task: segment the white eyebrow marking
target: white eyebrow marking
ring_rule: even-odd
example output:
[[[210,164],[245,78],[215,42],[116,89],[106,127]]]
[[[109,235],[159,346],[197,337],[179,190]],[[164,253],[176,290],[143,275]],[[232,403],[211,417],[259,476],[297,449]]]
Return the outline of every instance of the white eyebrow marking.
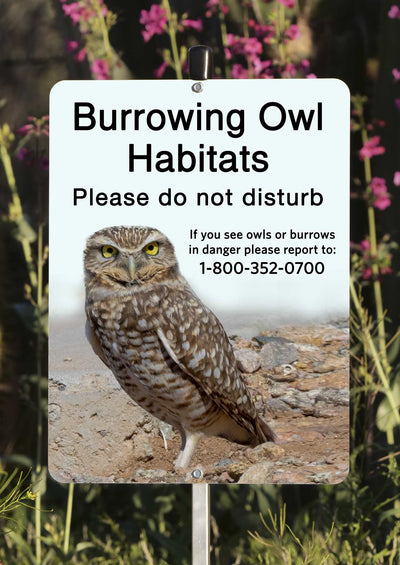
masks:
[[[142,245],[142,249],[143,248],[150,243],[156,242],[161,243],[165,242],[166,240],[165,236],[159,232],[158,231],[154,231],[146,238]]]

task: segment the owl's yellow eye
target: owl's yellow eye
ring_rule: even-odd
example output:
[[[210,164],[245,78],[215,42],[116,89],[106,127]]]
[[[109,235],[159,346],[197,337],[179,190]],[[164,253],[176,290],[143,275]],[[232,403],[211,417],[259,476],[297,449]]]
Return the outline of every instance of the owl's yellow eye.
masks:
[[[102,246],[101,250],[103,257],[108,258],[109,258],[117,254],[118,252],[116,248],[110,245],[106,245]]]
[[[151,256],[157,255],[159,250],[159,246],[157,242],[152,242],[150,243],[144,247],[144,252]]]

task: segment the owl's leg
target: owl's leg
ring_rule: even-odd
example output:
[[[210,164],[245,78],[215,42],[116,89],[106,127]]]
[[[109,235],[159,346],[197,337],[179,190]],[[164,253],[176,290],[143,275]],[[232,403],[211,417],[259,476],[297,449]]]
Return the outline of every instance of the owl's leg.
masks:
[[[186,431],[186,432],[181,433],[182,437],[182,443],[181,450],[174,464],[175,467],[179,467],[184,468],[188,467],[193,454],[197,443],[199,439],[203,434],[199,432],[190,432]]]

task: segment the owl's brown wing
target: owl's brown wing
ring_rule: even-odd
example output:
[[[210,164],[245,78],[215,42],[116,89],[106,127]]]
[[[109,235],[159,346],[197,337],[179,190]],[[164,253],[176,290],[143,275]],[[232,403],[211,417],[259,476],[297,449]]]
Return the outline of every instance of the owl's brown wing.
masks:
[[[166,351],[173,360],[217,405],[240,425],[261,439],[264,435],[268,436],[263,440],[273,439],[273,432],[257,415],[255,407],[248,390],[239,373],[233,351],[228,338],[221,324],[214,314],[193,295],[188,287],[166,295],[163,311],[160,316],[159,337]],[[265,424],[271,433],[265,434],[259,430]]]
[[[103,350],[101,346],[98,338],[92,327],[91,323],[87,319],[85,327],[85,332],[87,339],[96,355],[100,358],[103,363],[108,367],[109,365],[105,356],[104,355]]]

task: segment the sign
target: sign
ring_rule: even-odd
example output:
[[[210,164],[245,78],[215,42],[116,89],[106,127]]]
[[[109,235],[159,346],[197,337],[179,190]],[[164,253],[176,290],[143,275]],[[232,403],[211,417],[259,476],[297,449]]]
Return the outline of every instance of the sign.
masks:
[[[167,482],[172,481],[315,482],[315,463],[330,455],[330,462],[320,472],[326,482],[338,482],[346,476],[348,453],[348,370],[347,343],[349,236],[349,92],[344,83],[333,79],[254,81],[64,81],[52,88],[50,103],[50,313],[49,468],[56,480],[91,482]],[[263,445],[244,448],[224,438],[203,437],[186,457],[184,467],[174,467],[181,441],[175,425],[160,424],[149,412],[158,412],[143,400],[144,392],[122,391],[113,373],[117,363],[124,364],[125,384],[129,361],[116,338],[113,362],[102,363],[107,353],[94,351],[85,337],[85,291],[83,255],[89,236],[106,228],[118,226],[151,226],[174,246],[180,270],[198,299],[215,313],[229,336],[253,408],[276,434],[276,442],[262,443],[262,434],[252,441]],[[207,347],[184,340],[175,352],[167,336],[166,318],[177,325],[167,303],[159,300],[157,317],[165,318],[162,328],[138,315],[143,324],[144,336],[159,335],[148,342],[171,356],[170,363],[212,399],[229,419],[238,408],[234,385],[218,365],[215,380],[222,379],[216,392],[197,356],[211,360],[213,341],[212,326]],[[283,476],[280,460],[291,453],[297,471]],[[107,240],[108,253],[130,254]],[[115,333],[133,325],[119,316]],[[339,441],[326,438],[328,420]],[[131,283],[124,280],[122,303]],[[131,353],[136,368],[140,365],[137,351]],[[182,411],[196,410],[196,406],[180,407]],[[103,304],[94,316],[104,316]],[[260,476],[254,466],[264,466]],[[135,399],[148,410],[136,407]],[[185,347],[194,357],[185,356]]]

